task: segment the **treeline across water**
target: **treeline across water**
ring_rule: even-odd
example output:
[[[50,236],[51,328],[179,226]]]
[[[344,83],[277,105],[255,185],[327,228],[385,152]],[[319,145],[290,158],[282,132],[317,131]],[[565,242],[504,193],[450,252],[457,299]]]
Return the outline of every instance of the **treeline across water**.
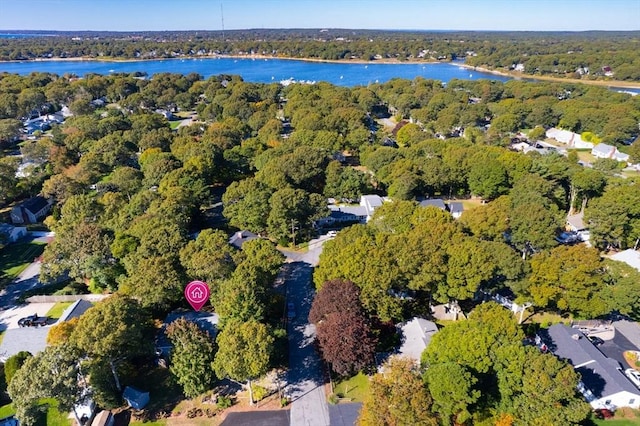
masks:
[[[249,30],[198,32],[153,32],[119,33],[88,32],[72,33],[62,32],[40,37],[35,34],[22,38],[0,38],[0,60],[31,60],[41,58],[73,58],[86,57],[102,59],[111,58],[146,59],[220,54],[231,55],[260,55],[327,60],[402,61],[447,61],[465,58],[469,64],[502,71],[516,69],[525,75],[547,75],[561,77],[626,81],[640,81],[640,33],[636,32],[484,32],[423,32],[401,31],[345,30]]]

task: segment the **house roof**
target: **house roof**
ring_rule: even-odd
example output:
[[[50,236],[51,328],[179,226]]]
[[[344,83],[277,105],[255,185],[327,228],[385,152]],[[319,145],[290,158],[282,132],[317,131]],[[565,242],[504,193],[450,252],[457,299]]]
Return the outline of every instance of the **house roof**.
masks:
[[[628,162],[630,157],[630,155],[625,153],[620,152],[616,150],[614,153],[612,158],[618,161],[623,162]]]
[[[90,308],[94,305],[90,302],[85,300],[80,299],[75,302],[66,309],[63,313],[58,321],[58,323],[70,320],[74,318],[79,318],[83,314]]]
[[[622,373],[620,364],[616,361],[607,357],[590,342],[583,333],[578,330],[562,324],[555,324],[548,329],[548,334],[550,338],[549,348],[558,357],[566,360],[580,373],[582,382],[598,399],[610,396],[620,392],[628,392],[633,394],[640,395],[640,391]]]
[[[567,222],[570,226],[576,230],[581,230],[586,229],[583,218],[584,217],[583,213],[579,213],[577,214],[568,216],[567,218]]]
[[[453,214],[457,213],[461,213],[465,210],[464,209],[463,203],[459,202],[450,202],[449,205],[449,211]]]
[[[357,217],[367,216],[367,211],[366,207],[358,205],[359,206],[341,206],[329,205],[330,213],[330,217],[346,219],[350,219],[357,220]]]
[[[91,426],[104,426],[108,424],[110,419],[112,415],[110,411],[102,410],[104,411],[102,411],[96,415],[91,424]]]
[[[31,198],[20,203],[19,206],[28,210],[35,214],[43,209],[49,205],[47,199],[41,196],[38,196]]]
[[[15,227],[12,225],[5,223],[0,223],[0,234],[5,234],[9,235],[11,234]]]
[[[140,409],[144,408],[149,401],[149,392],[142,391],[130,386],[124,388],[123,397],[130,405],[136,409]]]
[[[612,155],[615,151],[616,148],[610,145],[603,143],[599,143],[592,148],[592,153],[595,154],[600,154],[608,157]]]
[[[443,200],[441,199],[436,198],[434,199],[428,199],[421,201],[419,205],[422,207],[426,207],[431,206],[439,208],[442,210],[446,210],[446,206]]]
[[[639,271],[640,271],[640,252],[632,249],[628,249],[621,252],[615,254],[610,258],[617,261],[623,262]]]
[[[382,206],[384,200],[378,195],[372,194],[370,195],[362,195],[361,198],[360,205],[366,207],[366,215],[369,216],[373,215],[374,210],[378,207]]]
[[[422,318],[414,317],[409,321],[399,325],[403,335],[404,339],[402,344],[398,351],[400,355],[409,357],[415,360],[419,361],[424,350],[429,344],[432,337],[438,330],[437,325],[432,322]]]
[[[246,230],[235,232],[229,240],[229,244],[239,249],[240,249],[242,245],[246,242],[259,238],[258,235]]]

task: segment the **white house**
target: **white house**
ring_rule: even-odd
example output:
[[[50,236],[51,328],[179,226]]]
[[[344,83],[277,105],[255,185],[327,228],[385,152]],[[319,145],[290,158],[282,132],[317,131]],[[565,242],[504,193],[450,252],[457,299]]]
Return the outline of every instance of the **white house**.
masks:
[[[609,159],[613,159],[617,161],[627,163],[629,160],[629,155],[618,151],[618,149],[614,146],[602,143],[599,143],[592,148],[591,154],[598,158]]]
[[[557,357],[565,360],[571,364],[581,377],[578,389],[594,409],[605,408],[614,410],[621,407],[640,408],[640,392],[624,374],[621,365],[615,360],[607,357],[580,331],[562,324],[557,324],[549,327],[547,345]]]
[[[640,253],[636,250],[632,249],[628,249],[615,254],[610,258],[617,261],[623,262],[639,271],[640,271]]]
[[[429,344],[433,335],[438,332],[437,326],[434,322],[421,318],[415,317],[408,321],[398,325],[403,337],[402,343],[398,351],[398,355],[410,358],[419,363],[422,353]]]
[[[594,146],[594,144],[589,142],[583,141],[580,135],[576,133],[566,130],[555,128],[551,128],[546,131],[546,137],[567,145],[574,148],[581,149],[592,149]]]

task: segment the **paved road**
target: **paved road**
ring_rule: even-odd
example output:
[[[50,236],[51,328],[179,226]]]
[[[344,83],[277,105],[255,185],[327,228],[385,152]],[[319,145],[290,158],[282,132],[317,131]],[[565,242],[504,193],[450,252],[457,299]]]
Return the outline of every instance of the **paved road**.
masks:
[[[21,294],[26,291],[34,288],[39,285],[38,276],[40,272],[40,262],[34,262],[29,265],[16,279],[0,292],[0,310],[7,309],[15,305]]]
[[[41,266],[39,262],[34,262],[29,265],[15,280],[0,291],[0,311],[12,308],[17,304],[17,301],[21,294],[28,290],[35,288],[41,284],[38,280]],[[48,242],[49,238],[53,236],[53,233],[41,232],[32,232],[30,235],[34,241],[43,242]]]
[[[605,341],[605,343],[599,346],[600,351],[610,358],[614,359],[619,362],[624,369],[628,368],[628,365],[625,360],[623,354],[625,351],[634,350],[639,350],[630,340],[625,337],[622,333],[616,332],[614,338],[611,340]]]
[[[324,236],[317,240],[312,240],[309,245],[309,250],[305,253],[284,252],[289,263],[286,265],[285,278],[287,286],[287,302],[293,302],[296,308],[296,317],[289,322],[289,358],[290,368],[288,374],[288,386],[286,392],[292,403],[290,415],[290,426],[326,426],[330,425],[329,411],[325,396],[324,387],[325,382],[321,362],[313,344],[315,337],[315,327],[308,323],[308,313],[315,293],[312,281],[313,266],[317,265],[323,242],[329,238]]]

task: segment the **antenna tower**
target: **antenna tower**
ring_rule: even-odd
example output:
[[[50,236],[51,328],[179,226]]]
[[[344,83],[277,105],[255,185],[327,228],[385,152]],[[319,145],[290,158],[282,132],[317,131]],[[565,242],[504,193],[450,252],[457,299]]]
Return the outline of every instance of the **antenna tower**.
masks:
[[[221,10],[221,18],[222,34],[223,40],[225,39],[224,26],[224,18],[223,5],[222,3],[220,4]]]

